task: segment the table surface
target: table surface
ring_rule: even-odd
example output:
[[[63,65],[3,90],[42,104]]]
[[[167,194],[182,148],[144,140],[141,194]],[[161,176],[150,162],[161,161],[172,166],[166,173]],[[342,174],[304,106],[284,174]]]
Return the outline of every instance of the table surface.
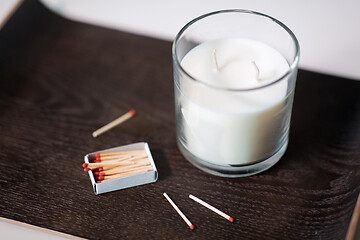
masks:
[[[94,239],[337,239],[344,239],[360,188],[360,82],[299,70],[291,125],[289,146],[285,155],[275,166],[265,172],[251,177],[231,179],[212,176],[197,169],[184,159],[176,145],[171,52],[170,42],[125,33],[66,20],[48,11],[36,1],[26,1],[0,32],[0,166],[3,172],[0,177],[0,216],[77,236]],[[149,143],[159,174],[159,180],[154,183],[95,196],[88,175],[82,170],[83,157],[86,153],[107,148],[142,141]],[[134,118],[95,139],[91,137],[91,132],[132,108],[136,109],[138,113]],[[234,217],[236,221],[232,224],[189,199],[187,194],[194,194]],[[162,192],[167,192],[194,224],[197,228],[192,232],[162,196]]]

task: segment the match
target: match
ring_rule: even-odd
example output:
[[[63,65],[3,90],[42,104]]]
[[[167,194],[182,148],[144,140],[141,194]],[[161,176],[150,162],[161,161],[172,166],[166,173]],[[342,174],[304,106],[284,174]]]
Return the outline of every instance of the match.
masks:
[[[147,157],[147,154],[145,153],[141,154],[137,154],[139,155],[134,154],[126,155],[118,155],[103,157],[97,157],[96,160],[99,161],[104,161],[115,160],[119,161],[129,159],[138,159],[142,158]]]
[[[118,179],[131,176],[138,174],[145,173],[154,169],[150,166],[148,167],[143,169],[135,170],[130,172],[126,172],[113,175],[107,176],[97,176],[97,183],[101,183],[104,182]]]
[[[136,111],[132,109],[133,110],[131,110],[125,114],[116,119],[104,126],[97,130],[92,133],[92,136],[95,138],[100,135],[111,129],[120,124],[124,122],[132,117],[136,114]]]
[[[359,226],[360,226],[359,222],[360,214],[360,193],[358,196],[357,202],[354,209],[350,223],[348,229],[345,240],[353,240],[357,239],[356,236],[359,231]]]
[[[134,170],[142,169],[147,168],[150,166],[150,162],[146,159],[147,161],[143,163],[138,164],[130,166],[119,167],[113,168],[108,170],[95,172],[95,175],[104,176],[106,175],[107,176],[116,174],[124,172],[128,172]]]
[[[200,199],[190,194],[189,197],[190,198],[195,201],[207,208],[213,211],[223,217],[231,222],[234,222],[234,218],[228,215],[214,207]]]
[[[185,222],[190,228],[192,231],[195,227],[194,226],[189,220],[182,212],[177,206],[165,192],[163,194],[168,201],[172,206]]]
[[[117,168],[131,168],[135,167],[144,163],[146,163],[150,164],[150,160],[147,158],[140,158],[142,159],[132,160],[130,161],[135,163],[127,166],[125,165],[111,166],[106,166],[97,168],[98,171],[100,172],[110,170]]]
[[[151,164],[150,160],[146,151],[144,150],[134,150],[130,151],[114,152],[98,153],[94,154],[96,158],[93,162],[87,163],[83,163],[84,171],[88,172],[88,171],[92,170],[94,176],[98,183],[109,181],[134,175],[143,173],[154,170]]]
[[[128,160],[126,161],[121,162],[117,161],[114,161],[102,163],[84,163],[82,166],[84,167],[84,171],[88,172],[87,171],[102,167],[106,167],[117,166],[123,165],[128,166],[126,165],[131,165],[135,164],[135,162]]]
[[[133,151],[129,151],[113,152],[109,152],[97,153],[96,152],[95,157],[103,157],[120,155],[137,154],[146,153],[146,151],[144,150],[131,150]]]
[[[147,158],[147,155],[141,155],[136,157],[130,156],[121,158],[109,159],[104,161],[100,160],[97,159],[92,162],[94,163],[85,163],[81,166],[85,167],[90,166],[95,166],[99,167],[104,166],[111,166],[122,165],[119,163],[126,162],[131,162],[129,163],[139,160],[143,160],[141,159]]]

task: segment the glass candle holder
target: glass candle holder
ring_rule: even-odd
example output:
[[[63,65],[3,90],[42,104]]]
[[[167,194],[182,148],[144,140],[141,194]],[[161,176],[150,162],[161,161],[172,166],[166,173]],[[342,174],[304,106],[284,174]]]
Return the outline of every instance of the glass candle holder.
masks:
[[[197,167],[211,174],[227,177],[239,177],[252,175],[263,171],[274,165],[284,154],[288,145],[290,121],[294,94],[299,57],[299,45],[295,36],[288,27],[272,17],[256,12],[244,10],[225,10],[210,13],[196,18],[183,27],[174,40],[172,51],[174,74],[175,108],[176,116],[177,142],[180,150],[187,160]]]

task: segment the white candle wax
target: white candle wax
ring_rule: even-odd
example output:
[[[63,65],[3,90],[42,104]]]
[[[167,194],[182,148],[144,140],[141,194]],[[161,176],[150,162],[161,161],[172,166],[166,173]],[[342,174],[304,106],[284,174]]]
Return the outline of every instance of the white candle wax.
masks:
[[[268,85],[283,76],[289,69],[288,61],[277,51],[264,43],[247,39],[234,38],[206,42],[196,47],[186,54],[181,63],[185,71],[191,76],[206,85],[190,80],[182,84],[183,93],[179,93],[180,111],[182,115],[183,138],[186,139],[186,148],[197,157],[208,162],[219,165],[240,165],[249,164],[265,159],[278,150],[280,142],[285,137],[286,125],[285,102],[287,94],[287,81],[284,80]],[[225,89],[253,89],[246,91],[231,91]]]

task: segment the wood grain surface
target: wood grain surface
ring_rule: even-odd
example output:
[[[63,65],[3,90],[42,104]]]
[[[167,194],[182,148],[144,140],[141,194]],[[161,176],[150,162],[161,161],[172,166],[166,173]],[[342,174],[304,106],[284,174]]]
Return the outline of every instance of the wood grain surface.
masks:
[[[48,11],[38,1],[26,1],[0,32],[0,170],[0,216],[46,228],[90,239],[344,239],[360,188],[360,82],[300,70],[296,89],[288,150],[279,163],[264,173],[246,178],[230,179],[212,176],[197,169],[184,159],[176,146],[171,48],[172,43],[70,21]],[[141,141],[148,142],[159,172],[159,180],[155,183],[95,196],[88,175],[82,170],[83,156],[89,152]],[[131,109],[136,109],[138,114],[130,120],[95,139],[90,135],[93,131]],[[189,199],[188,194],[195,195],[234,217],[236,221],[231,223]],[[197,228],[192,232],[161,194],[167,193]]]

